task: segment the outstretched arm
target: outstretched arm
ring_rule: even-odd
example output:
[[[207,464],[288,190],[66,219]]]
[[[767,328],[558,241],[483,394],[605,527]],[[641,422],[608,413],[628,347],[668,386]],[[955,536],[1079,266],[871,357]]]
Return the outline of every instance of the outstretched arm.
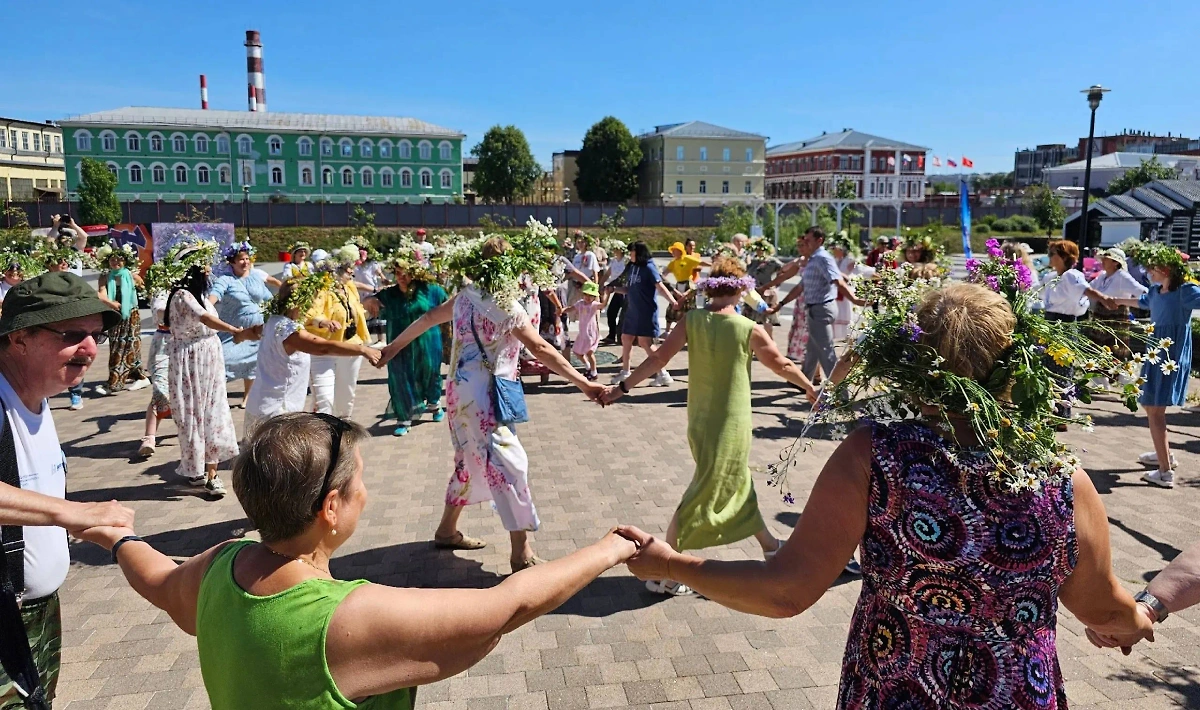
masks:
[[[630,389],[667,366],[674,355],[678,353],[687,343],[687,331],[686,323],[674,328],[660,347],[647,357],[624,381],[625,389]],[[605,403],[611,403],[625,393],[617,387],[606,388]]]
[[[586,379],[553,346],[543,339],[530,322],[526,321],[520,327],[513,329],[512,333],[530,352],[537,359],[558,375],[562,376],[577,387],[591,399],[596,400],[603,390],[601,386]]]
[[[373,365],[378,363],[381,357],[380,351],[365,344],[357,344],[340,341],[332,341],[312,334],[301,329],[288,336],[283,342],[285,351],[290,355],[296,352],[303,352],[311,355],[348,356],[361,356],[367,359]]]
[[[1200,603],[1200,543],[1189,548],[1177,557],[1150,582],[1148,590],[1151,594],[1161,601],[1168,611],[1174,613]]]
[[[781,353],[773,340],[761,325],[756,325],[751,334],[750,345],[755,355],[761,362],[778,375],[791,383],[804,390],[810,402],[816,402],[816,392],[813,384],[795,364]]]
[[[382,358],[379,363],[380,367],[393,357],[400,351],[431,328],[450,321],[453,316],[454,304],[458,296],[456,295],[437,307],[427,312],[415,321],[382,350]]]

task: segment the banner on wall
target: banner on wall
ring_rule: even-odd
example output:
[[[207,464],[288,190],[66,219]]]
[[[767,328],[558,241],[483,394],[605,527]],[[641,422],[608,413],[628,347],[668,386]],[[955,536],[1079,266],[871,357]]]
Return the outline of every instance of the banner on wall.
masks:
[[[173,223],[151,223],[153,260],[157,261],[163,258],[170,248],[182,241],[191,241],[197,239],[216,242],[223,249],[235,242],[235,226],[231,223]]]

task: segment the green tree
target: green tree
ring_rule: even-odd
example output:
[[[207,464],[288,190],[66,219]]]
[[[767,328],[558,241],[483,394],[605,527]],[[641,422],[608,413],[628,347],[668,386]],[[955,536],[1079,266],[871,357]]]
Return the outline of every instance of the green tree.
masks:
[[[931,190],[934,194],[946,192],[947,193],[958,193],[959,188],[958,184],[941,181],[932,182]]]
[[[84,157],[81,168],[82,179],[78,188],[80,216],[84,224],[104,224],[111,225],[120,223],[122,219],[121,209],[115,193],[117,179],[102,162]]]
[[[589,128],[583,140],[582,147],[577,159],[578,174],[576,181],[580,201],[588,202],[623,202],[637,195],[638,185],[637,169],[642,159],[640,144],[622,121],[612,116],[607,116]]]
[[[1031,215],[1040,227],[1046,230],[1048,236],[1052,236],[1054,231],[1061,228],[1066,217],[1066,212],[1059,199],[1049,187],[1043,184],[1038,184],[1028,187],[1025,193],[1025,198],[1029,206]]]
[[[486,201],[512,204],[514,200],[529,194],[543,171],[532,155],[529,145],[523,132],[514,125],[502,126],[496,125],[488,130],[479,144],[470,151],[478,160],[473,186],[477,194]]]
[[[1109,194],[1116,195],[1123,194],[1135,188],[1157,180],[1168,180],[1177,178],[1177,170],[1159,162],[1157,156],[1155,156],[1110,182],[1107,188]]]

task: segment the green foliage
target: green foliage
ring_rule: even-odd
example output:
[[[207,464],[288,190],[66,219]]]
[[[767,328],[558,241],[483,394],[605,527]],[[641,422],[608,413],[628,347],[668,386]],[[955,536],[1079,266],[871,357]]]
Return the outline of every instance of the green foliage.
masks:
[[[943,181],[936,181],[931,184],[931,190],[934,194],[941,193],[953,193],[957,194],[959,191],[959,185],[957,184]]]
[[[710,242],[728,242],[734,234],[740,233],[749,235],[753,224],[753,210],[742,204],[727,205],[717,216],[717,224]],[[802,206],[798,212],[781,216],[779,220],[779,255],[794,255],[799,238],[812,226],[812,211]],[[828,235],[833,235],[838,231],[835,211],[827,205],[821,205],[816,212],[816,225]],[[759,222],[763,229],[763,236],[775,244],[775,211],[772,205],[764,204],[759,212]],[[848,208],[843,213],[843,227],[850,241],[857,243],[862,228],[852,222],[860,216],[858,212]],[[847,182],[840,184],[852,190],[853,186]],[[707,248],[711,250],[715,245],[710,243]]]
[[[986,223],[980,223],[973,226],[973,232],[980,234],[989,234],[991,230],[990,226]]]
[[[379,238],[379,231],[375,225],[375,214],[366,212],[363,207],[360,205],[356,206],[350,220],[353,226],[359,233],[363,237],[372,245],[377,245]]]
[[[529,194],[543,171],[534,158],[525,136],[521,130],[514,125],[504,126],[495,125],[488,130],[479,144],[472,149],[472,155],[479,159],[473,184],[476,193],[485,201],[511,203],[518,198]]]
[[[1011,220],[1007,218],[1000,218],[995,220],[990,224],[992,231],[998,233],[1010,232],[1014,231]]]
[[[1058,198],[1048,186],[1041,184],[1029,187],[1025,194],[1025,198],[1029,205],[1033,220],[1035,225],[1045,230],[1048,237],[1056,230],[1061,229],[1066,217],[1066,211]]]
[[[991,226],[999,219],[997,215],[992,214],[988,214],[980,218],[979,222],[986,225]]]
[[[1157,180],[1168,180],[1177,178],[1177,170],[1159,162],[1157,156],[1155,156],[1110,182],[1107,188],[1109,194],[1116,195],[1123,194],[1135,188]]]
[[[1009,218],[1015,230],[1024,233],[1034,233],[1038,230],[1039,224],[1035,218],[1023,215],[1019,215]],[[1061,226],[1061,220],[1058,225]]]
[[[85,224],[100,224],[115,225],[122,221],[121,209],[115,193],[117,179],[102,162],[89,158],[84,158],[82,162],[82,179],[78,188],[80,220]]]
[[[612,116],[607,116],[589,128],[583,140],[582,147],[577,159],[578,173],[576,180],[579,199],[585,202],[623,202],[637,195],[638,185],[637,169],[642,159],[642,151],[639,143],[623,122]]]

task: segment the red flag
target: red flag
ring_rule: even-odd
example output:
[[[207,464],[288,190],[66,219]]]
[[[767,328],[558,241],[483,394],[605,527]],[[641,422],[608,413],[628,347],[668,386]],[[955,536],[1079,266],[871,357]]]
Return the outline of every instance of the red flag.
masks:
[[[968,157],[964,156],[962,158],[962,166],[968,168],[973,168],[973,162]]]
[[[939,157],[935,155],[933,158],[932,163],[933,167],[941,167],[942,163]]]
[[[958,167],[957,163],[951,159],[948,158],[946,161],[947,166],[952,167]]]
[[[918,154],[917,159],[917,164],[919,169],[925,169],[925,154]]]

